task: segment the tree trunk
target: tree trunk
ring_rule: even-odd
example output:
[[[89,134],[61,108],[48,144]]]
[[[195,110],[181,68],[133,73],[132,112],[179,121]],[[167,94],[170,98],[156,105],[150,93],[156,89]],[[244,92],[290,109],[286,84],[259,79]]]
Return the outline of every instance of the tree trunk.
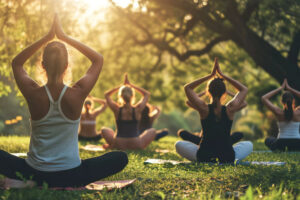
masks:
[[[293,64],[286,58],[281,55],[279,51],[278,51],[268,43],[264,40],[258,36],[252,31],[246,27],[239,27],[239,29],[234,29],[240,32],[232,31],[230,36],[233,41],[239,46],[247,52],[249,56],[253,59],[256,64],[260,66],[270,75],[276,79],[279,83],[283,82],[284,78],[287,78],[290,86],[300,91],[300,70],[297,64]]]

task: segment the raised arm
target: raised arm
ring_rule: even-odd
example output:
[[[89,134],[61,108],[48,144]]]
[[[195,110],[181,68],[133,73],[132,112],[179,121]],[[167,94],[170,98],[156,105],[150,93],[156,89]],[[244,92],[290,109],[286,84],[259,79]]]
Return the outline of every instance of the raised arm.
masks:
[[[238,81],[222,73],[218,63],[218,61],[216,58],[217,71],[220,75],[223,78],[236,88],[238,91],[238,92],[234,97],[226,106],[227,106],[227,110],[231,113],[233,113],[239,110],[244,103],[248,90],[248,88]]]
[[[136,108],[140,111],[142,111],[145,107],[150,97],[150,92],[133,84],[130,83],[128,77],[128,76],[129,75],[125,74],[124,84],[127,85],[128,85],[134,89],[142,95],[142,97],[140,101],[136,104]]]
[[[160,108],[156,106],[152,106],[154,107],[154,109],[149,115],[152,122],[159,117],[159,116],[161,112]]]
[[[58,17],[56,17],[55,20],[55,26],[56,36],[61,40],[65,42],[79,51],[88,58],[91,62],[92,63],[85,75],[78,81],[75,83],[73,87],[76,88],[80,89],[81,92],[84,97],[85,98],[89,93],[93,87],[97,80],[101,71],[103,63],[103,59],[102,55],[98,53],[89,47],[80,42],[73,39],[65,34],[60,24]]]
[[[117,103],[111,98],[111,95],[118,91],[120,87],[120,86],[117,87],[110,90],[105,93],[105,97],[107,104],[115,114],[116,115],[119,109],[119,107]]]
[[[294,89],[288,84],[287,79],[285,79],[286,85],[286,90],[290,91],[292,93],[299,98],[300,98],[300,91],[298,91],[295,89]]]
[[[285,86],[285,82],[283,82],[282,86],[269,92],[263,96],[261,97],[262,101],[266,107],[274,113],[277,117],[282,113],[282,109],[273,104],[270,100],[270,98],[277,94],[278,93],[282,90],[283,90]]]
[[[103,112],[107,107],[107,104],[105,100],[97,98],[90,96],[91,99],[95,102],[99,104],[101,104],[101,106],[97,108],[93,111],[93,114],[96,116]]]
[[[211,74],[196,80],[192,82],[185,85],[184,88],[188,100],[187,104],[189,105],[200,113],[201,117],[203,117],[205,118],[209,111],[207,104],[206,105],[205,101],[201,100],[198,95],[194,90],[198,86],[206,81],[207,81],[215,76],[217,68],[216,63],[216,61]]]
[[[26,48],[15,57],[12,61],[12,67],[14,76],[17,84],[20,90],[26,99],[31,96],[31,91],[32,93],[33,89],[40,87],[39,86],[35,81],[31,79],[25,70],[23,66],[26,61],[35,53],[45,44],[53,39],[55,35],[55,28],[54,23],[53,23],[49,32],[43,37],[31,45]]]
[[[195,106],[188,100],[187,99],[186,103],[189,107],[194,109],[197,110],[196,106]],[[206,93],[206,91],[201,91],[203,92],[198,93],[198,96],[199,98],[205,95]]]
[[[242,110],[243,108],[247,107],[247,103],[245,99],[243,102],[237,110],[238,111]],[[227,90],[226,92],[229,96],[233,97],[236,95],[232,92]]]

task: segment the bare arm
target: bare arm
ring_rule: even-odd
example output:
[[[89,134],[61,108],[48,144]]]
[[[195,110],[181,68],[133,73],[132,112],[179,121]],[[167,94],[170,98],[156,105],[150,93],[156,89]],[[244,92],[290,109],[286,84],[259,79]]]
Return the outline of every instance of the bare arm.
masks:
[[[211,74],[204,77],[196,80],[192,82],[185,85],[184,88],[186,95],[188,99],[188,105],[200,112],[201,117],[205,117],[208,113],[209,112],[207,104],[206,105],[205,101],[201,100],[198,95],[194,90],[196,87],[208,80],[212,78],[215,74],[215,70],[213,70],[213,72]]]
[[[284,88],[284,83],[282,86],[276,89],[271,91],[263,96],[261,97],[262,101],[266,107],[274,113],[277,117],[282,113],[282,109],[281,109],[275,105],[270,101],[270,98],[274,96],[274,95],[278,93]]]
[[[289,85],[286,79],[285,78],[286,84],[286,89],[292,93],[299,98],[300,98],[300,91],[298,91],[295,89],[289,86]]]
[[[149,116],[150,116],[152,122],[159,117],[159,116],[161,112],[160,108],[156,106],[154,106],[154,110],[151,112]]]
[[[197,110],[196,106],[195,106],[188,100],[187,99],[186,103],[189,107],[194,109]],[[198,93],[198,96],[199,98],[205,95],[206,93],[206,91],[201,91],[203,92]]]
[[[244,101],[248,92],[248,88],[238,81],[231,78],[232,77],[227,76],[222,73],[218,63],[218,60],[216,60],[217,64],[217,71],[220,75],[222,77],[232,85],[238,90],[238,92],[234,97],[226,106],[227,106],[227,110],[231,113],[233,113],[239,110],[244,103]]]
[[[111,95],[118,91],[120,87],[120,86],[117,87],[112,89],[106,92],[105,95],[106,101],[108,106],[112,109],[115,114],[116,115],[119,109],[119,107],[117,103],[111,98]]]
[[[136,104],[136,108],[141,111],[145,108],[146,105],[149,100],[150,96],[150,92],[144,89],[139,87],[132,84],[128,84],[143,96],[142,97],[140,101]]]
[[[49,32],[43,37],[42,38],[26,48],[15,57],[12,62],[12,67],[15,79],[18,86],[20,90],[26,99],[31,96],[31,91],[32,93],[33,89],[40,87],[39,86],[35,81],[31,79],[25,70],[23,66],[26,61],[35,53],[45,44],[53,39],[55,35],[55,31],[54,22]]]
[[[95,109],[93,113],[94,113],[95,116],[99,115],[101,113],[107,108],[107,104],[105,100],[97,98],[91,96],[91,98],[93,101],[98,103],[102,105],[101,106]]]
[[[238,111],[242,110],[243,108],[247,107],[247,102],[244,100],[240,106],[237,110]],[[227,90],[226,92],[229,96],[234,97],[235,95],[235,94]]]
[[[150,92],[148,92],[148,91],[144,89],[134,85],[130,83],[128,77],[127,73],[125,73],[124,81],[124,85],[128,85],[135,89],[138,92],[142,95],[142,99],[136,104],[136,108],[141,112],[145,107],[148,101],[150,96]]]
[[[103,56],[84,44],[66,35],[63,31],[59,21],[57,17],[56,18],[55,29],[57,37],[71,46],[75,48],[88,58],[91,62],[92,63],[85,75],[78,81],[75,83],[73,87],[76,88],[80,89],[80,90],[84,97],[85,98],[89,93],[95,84],[98,78],[102,68],[103,62]]]

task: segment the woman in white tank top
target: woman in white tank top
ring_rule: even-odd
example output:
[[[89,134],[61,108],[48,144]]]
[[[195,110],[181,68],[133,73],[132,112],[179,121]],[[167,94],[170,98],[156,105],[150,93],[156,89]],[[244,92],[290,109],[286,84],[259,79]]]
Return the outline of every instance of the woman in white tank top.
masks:
[[[282,85],[278,88],[264,95],[262,98],[263,103],[267,106],[267,108],[273,112],[276,117],[278,121],[279,133],[277,138],[271,137],[266,138],[265,143],[272,151],[276,150],[283,151],[287,150],[290,151],[300,151],[300,135],[299,131],[300,121],[300,106],[295,107],[295,100],[294,95],[300,98],[300,92],[290,87],[286,79],[285,79]],[[288,90],[282,94],[281,98],[281,102],[283,106],[283,110],[270,102],[270,98],[276,94],[284,89]]]
[[[101,156],[84,160],[80,160],[78,146],[78,129],[83,102],[92,89],[98,78],[103,64],[103,59],[101,55],[87,46],[71,38],[64,33],[56,15],[53,24],[48,34],[25,49],[14,58],[12,64],[13,73],[17,84],[27,102],[31,116],[31,132],[30,145],[27,159],[18,158],[4,151],[0,150],[0,174],[7,177],[1,181],[1,187],[11,187],[9,188],[32,186],[36,184],[40,186],[44,183],[47,183],[49,187],[80,187],[116,173],[122,170],[126,165],[128,161],[126,153],[122,152],[111,152]],[[68,66],[68,55],[67,50],[64,44],[56,41],[50,42],[55,36],[59,39],[80,51],[83,54],[91,61],[91,65],[86,74],[71,87],[67,87],[63,81],[65,72]],[[45,44],[47,44],[44,50],[42,65],[46,72],[48,80],[46,86],[40,86],[28,76],[23,66],[26,61]],[[22,182],[16,173],[21,173],[23,178],[33,181]]]

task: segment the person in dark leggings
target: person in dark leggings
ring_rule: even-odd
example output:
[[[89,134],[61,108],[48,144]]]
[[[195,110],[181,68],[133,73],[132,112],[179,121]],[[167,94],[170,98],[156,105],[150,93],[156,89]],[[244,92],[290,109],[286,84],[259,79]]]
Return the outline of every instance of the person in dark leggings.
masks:
[[[216,58],[214,67],[211,74],[202,78],[196,80],[184,86],[185,92],[188,99],[188,104],[199,112],[201,120],[201,124],[203,129],[203,136],[201,139],[199,144],[186,141],[178,141],[175,145],[177,153],[191,161],[204,162],[210,162],[231,163],[237,160],[241,160],[248,156],[253,151],[253,146],[251,142],[247,141],[240,142],[232,146],[232,142],[230,135],[231,128],[234,115],[243,105],[248,90],[243,84],[223,74],[219,67],[217,59]],[[212,79],[208,84],[208,91],[210,95],[211,103],[207,105],[204,101],[200,99],[198,94],[193,90],[202,83],[211,79]],[[220,103],[226,92],[226,87],[223,81],[226,80],[231,84],[239,91],[230,102],[225,106]],[[220,77],[216,77],[218,72]]]
[[[195,133],[193,134],[188,131],[181,129],[179,131],[178,129],[177,135],[184,140],[189,141],[195,144],[199,145],[202,138],[202,131],[199,133],[195,134]],[[230,135],[230,139],[232,143],[232,145],[240,141],[244,136],[245,135],[241,132],[234,132]],[[246,107],[247,106],[247,102],[245,100],[241,105],[241,107],[237,110],[239,111]],[[194,108],[190,101],[188,101],[186,102],[188,106],[194,109],[197,109],[195,108]],[[230,93],[227,89],[226,94],[227,94],[232,97],[234,97],[234,95],[231,91]],[[198,94],[198,97],[201,97],[206,94],[206,92],[202,92]]]
[[[148,103],[142,112],[141,119],[139,122],[138,129],[140,134],[141,134],[146,130],[153,127],[151,126],[153,125],[155,118],[156,120],[159,116],[161,111],[160,110],[157,106],[153,106]],[[167,136],[168,134],[168,129],[164,129],[160,130],[157,130],[155,140],[157,141],[163,137]],[[150,111],[151,109],[151,113]]]
[[[96,141],[101,140],[102,136],[100,131],[96,132],[96,117],[100,114],[105,110],[107,106],[106,101],[98,98],[93,97],[89,95],[89,97],[85,102],[83,111],[81,115],[79,130],[78,136],[79,140],[84,141]],[[94,102],[101,104],[101,106],[95,109],[92,108]]]
[[[101,129],[102,136],[106,141],[108,143],[103,146],[105,148],[130,149],[144,149],[155,139],[156,135],[156,129],[152,128],[146,130],[141,134],[139,134],[138,127],[139,122],[141,118],[141,114],[147,103],[150,96],[150,93],[144,89],[134,85],[129,82],[127,74],[125,74],[124,84],[120,86],[110,90],[105,93],[106,100],[108,105],[113,112],[116,120],[117,131],[115,132],[111,129],[105,127]],[[141,92],[142,98],[138,103],[134,105],[135,91]],[[113,94],[119,90],[119,104],[112,99],[111,96]]]
[[[13,187],[22,188],[26,186],[32,186],[36,185],[41,186],[45,183],[47,183],[48,187],[81,187],[104,178],[111,175],[115,174],[119,172],[127,165],[128,161],[127,154],[123,152],[113,152],[107,153],[102,156],[82,160],[80,166],[70,169],[58,171],[43,171],[37,170],[26,163],[25,159],[17,157],[8,153],[4,151],[0,150],[0,173],[11,179],[7,179],[5,185],[1,185],[4,187]],[[29,181],[25,182],[15,181],[18,180],[24,180],[24,179]],[[18,173],[22,175],[18,177]]]
[[[0,173],[6,177],[1,180],[1,187],[10,188],[20,188],[37,185],[41,186],[43,183],[47,183],[50,187],[76,187],[83,186],[95,181],[112,175],[120,171],[127,165],[128,161],[126,153],[122,152],[111,152],[101,156],[84,160],[80,160],[78,146],[78,128],[80,120],[81,110],[85,99],[92,89],[98,78],[103,64],[103,57],[97,52],[85,45],[71,38],[64,33],[56,15],[53,24],[49,32],[43,37],[25,49],[14,58],[12,62],[12,68],[16,82],[20,90],[27,101],[31,118],[31,133],[29,151],[26,159],[16,157],[2,150],[0,152]],[[68,67],[68,53],[64,44],[57,41],[49,42],[56,36],[61,40],[77,49],[91,61],[91,65],[86,74],[71,87],[66,86],[63,81],[65,72]],[[47,84],[41,87],[29,77],[23,66],[26,61],[45,44],[47,44],[43,52],[42,65],[46,72],[47,76]]]
[[[300,135],[299,131],[300,121],[300,106],[295,107],[295,100],[294,95],[300,98],[300,92],[290,87],[286,79],[285,79],[282,85],[278,88],[266,94],[262,97],[262,101],[267,108],[273,112],[276,117],[278,121],[279,133],[277,138],[273,137],[268,137],[265,141],[265,145],[269,147],[273,151],[300,151]],[[281,102],[283,106],[283,110],[270,102],[270,98],[272,97],[284,89],[288,90],[282,94],[281,98]]]

